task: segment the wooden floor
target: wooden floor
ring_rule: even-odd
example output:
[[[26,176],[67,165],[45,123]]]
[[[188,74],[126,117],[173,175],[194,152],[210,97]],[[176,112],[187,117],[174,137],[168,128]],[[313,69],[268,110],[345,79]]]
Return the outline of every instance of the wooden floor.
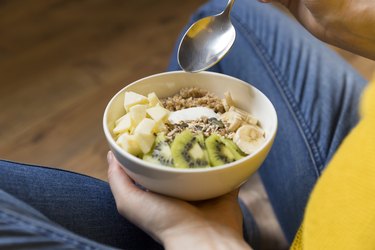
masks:
[[[111,96],[127,84],[142,77],[165,71],[172,48],[179,32],[186,23],[190,14],[204,1],[200,0],[179,1],[171,0],[135,0],[119,1],[115,0],[71,1],[60,0],[50,1],[0,1],[0,137],[0,157],[11,160],[58,167],[83,173],[106,180],[106,155],[108,148],[102,130],[101,121],[104,109]]]
[[[187,21],[189,16],[204,0],[177,1],[173,0],[133,0],[121,1],[115,0],[69,1],[63,0],[45,1],[41,0],[29,1],[0,1],[0,158],[67,169],[100,178],[106,180],[106,155],[108,148],[102,132],[101,120],[105,106],[111,96],[125,85],[144,76],[165,71],[172,48],[180,30]],[[361,58],[346,53],[347,58],[367,77],[375,69],[374,64]]]

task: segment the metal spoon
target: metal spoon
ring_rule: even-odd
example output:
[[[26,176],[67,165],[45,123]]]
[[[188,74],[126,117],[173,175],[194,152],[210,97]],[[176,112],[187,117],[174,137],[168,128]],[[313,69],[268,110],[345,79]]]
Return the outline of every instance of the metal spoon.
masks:
[[[230,13],[235,0],[229,0],[224,11],[214,16],[209,16],[199,20],[196,22],[188,29],[180,43],[178,51],[178,63],[183,70],[190,72],[198,72],[209,68],[222,59],[229,50],[233,44],[236,36],[235,30],[230,20]]]

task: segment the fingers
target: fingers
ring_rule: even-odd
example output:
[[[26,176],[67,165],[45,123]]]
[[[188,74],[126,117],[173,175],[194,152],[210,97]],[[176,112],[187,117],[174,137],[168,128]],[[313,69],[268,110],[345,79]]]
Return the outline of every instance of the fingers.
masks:
[[[127,175],[115,158],[112,152],[109,152],[107,156],[109,165],[108,174],[108,178],[111,189],[115,199],[117,208],[120,214],[142,229],[157,241],[161,242],[161,235],[163,231],[175,225],[181,218],[179,209],[175,209],[183,202],[177,200],[159,195],[151,192],[147,192],[137,187]]]
[[[135,219],[141,219],[143,211],[147,212],[146,211],[148,206],[162,203],[165,200],[170,200],[166,197],[160,197],[160,195],[155,194],[151,192],[147,192],[137,187],[134,183],[122,168],[119,163],[116,159],[111,151],[107,154],[108,164],[109,162],[108,177],[109,183],[116,202],[117,207],[120,213],[124,216],[132,220]]]
[[[136,187],[133,183],[132,181],[121,168],[119,164],[110,150],[107,155],[107,158],[109,166],[108,173],[108,177],[111,188],[112,191],[116,199],[116,197],[118,197],[122,196],[124,192],[129,190],[133,191]]]
[[[109,183],[117,205],[119,212],[124,215],[128,215],[122,213],[130,213],[127,211],[132,211],[140,206],[139,201],[140,199],[146,192],[138,188],[128,176],[115,158],[111,150],[107,155],[108,165],[109,163],[108,173],[108,177]]]

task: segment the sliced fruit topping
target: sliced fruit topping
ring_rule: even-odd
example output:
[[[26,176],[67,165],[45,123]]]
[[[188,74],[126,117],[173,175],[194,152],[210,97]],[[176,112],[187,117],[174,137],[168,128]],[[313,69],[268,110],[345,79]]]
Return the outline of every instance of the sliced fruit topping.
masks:
[[[124,101],[124,107],[127,113],[128,112],[129,112],[130,107],[133,106],[137,104],[148,104],[148,99],[144,96],[131,91],[127,91],[129,92],[125,92]]]
[[[221,136],[220,136],[216,134],[212,134],[207,138],[205,142],[208,153],[211,166],[218,166],[226,164],[232,162],[236,160],[234,155],[231,150],[227,147],[226,146],[221,139]]]
[[[158,105],[162,107],[163,107],[162,103],[161,102],[157,96],[154,92],[150,93],[149,92],[147,99],[148,97],[149,104],[150,106],[154,106]]]
[[[130,114],[128,113],[129,114],[125,114],[124,116],[120,118],[116,121],[116,125],[113,131],[115,134],[124,133],[129,131],[132,125]]]
[[[134,127],[138,125],[145,117],[146,119],[146,110],[148,107],[147,105],[137,104],[131,107],[130,106],[129,113]]]
[[[222,142],[225,144],[227,148],[231,151],[234,156],[235,159],[238,160],[246,156],[247,155],[243,152],[241,150],[231,139],[226,139],[228,138],[221,137]]]
[[[151,152],[148,153],[143,156],[143,160],[154,163],[166,166],[170,166],[172,167],[174,165],[170,146],[167,141],[165,136],[164,133],[159,133],[156,138],[154,146]]]
[[[235,112],[229,111],[228,111],[221,115],[220,119],[228,124],[228,130],[232,132],[235,132],[241,125],[243,121],[241,115]]]
[[[155,125],[156,124],[154,120],[148,118],[144,118],[138,125],[135,129],[134,131],[134,135],[141,150],[143,154],[147,154],[150,151],[155,140],[155,136],[153,132]]]
[[[209,167],[209,163],[208,154],[205,147],[204,138],[203,134],[195,135],[189,130],[185,130],[177,135],[173,141],[171,145],[172,156],[174,161],[175,168],[188,168],[205,167]]]
[[[156,122],[153,120],[148,118],[144,118],[138,125],[135,129],[134,132],[134,134],[138,133],[145,134],[149,134],[149,135],[153,134],[154,126],[155,128]]]
[[[158,105],[147,109],[146,111],[149,116],[156,122],[165,122],[167,119],[170,112],[170,111]]]
[[[136,133],[133,135],[138,144],[138,145],[141,150],[143,154],[145,154],[149,153],[154,143],[155,139],[155,135],[151,134],[148,134]]]
[[[251,154],[252,153],[262,145],[265,141],[264,132],[260,127],[253,125],[248,124],[240,127],[236,132],[233,138],[234,143],[245,153],[247,154]]]
[[[142,152],[138,144],[137,140],[134,135],[130,135],[130,134],[125,133],[120,136],[119,137],[116,142],[118,145],[126,151],[133,155],[137,156],[141,154]]]
[[[242,120],[247,123],[254,125],[256,125],[258,124],[258,120],[251,115],[247,112],[241,109],[237,108],[233,106],[231,108],[230,106],[229,112],[233,112],[238,114],[240,115]]]
[[[228,91],[224,93],[224,99],[222,99],[222,103],[224,107],[225,111],[227,111],[231,108],[229,107],[235,106],[235,104],[231,96],[230,91],[229,93]]]

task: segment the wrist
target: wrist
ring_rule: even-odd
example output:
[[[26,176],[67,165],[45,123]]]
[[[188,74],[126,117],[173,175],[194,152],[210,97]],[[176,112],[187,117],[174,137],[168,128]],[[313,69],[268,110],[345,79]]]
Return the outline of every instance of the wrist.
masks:
[[[252,248],[246,243],[241,234],[232,230],[224,229],[220,229],[220,227],[213,228],[203,228],[188,230],[184,230],[180,232],[178,230],[171,233],[166,233],[163,238],[163,244],[166,250],[183,249],[187,250],[192,249],[218,250],[225,249],[242,249],[247,250]]]

